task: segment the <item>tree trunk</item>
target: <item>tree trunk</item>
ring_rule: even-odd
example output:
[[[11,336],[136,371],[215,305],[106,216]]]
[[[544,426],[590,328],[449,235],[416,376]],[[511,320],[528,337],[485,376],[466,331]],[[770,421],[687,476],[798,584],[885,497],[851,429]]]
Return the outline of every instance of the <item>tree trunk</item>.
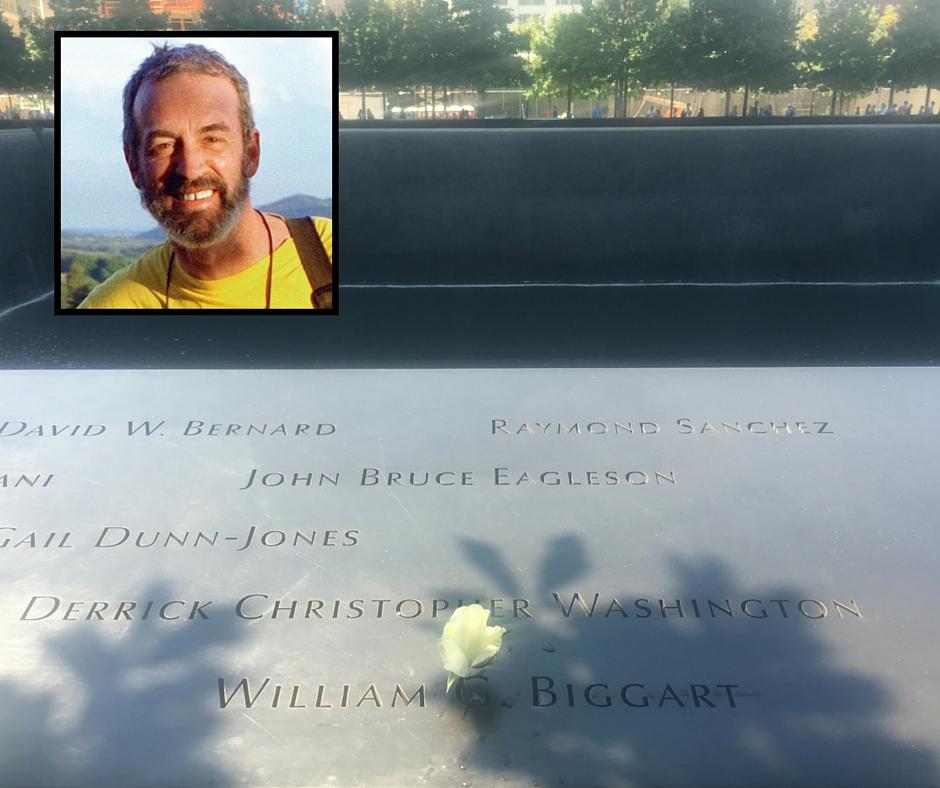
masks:
[[[890,108],[894,101],[895,86],[892,80],[889,84],[889,91],[888,108]]]
[[[436,86],[432,85],[431,90],[431,116],[432,120],[436,118]]]
[[[572,106],[572,101],[573,87],[572,80],[569,78],[567,88],[567,101],[566,118],[571,120]]]
[[[929,112],[930,106],[931,86],[928,84],[927,88],[925,100],[925,111]]]
[[[742,115],[743,117],[747,117],[748,113],[749,91],[749,85],[747,82],[744,87],[744,91]]]
[[[676,85],[675,80],[671,83],[670,98],[670,108],[669,112],[670,120],[674,115],[674,101]],[[727,109],[726,112],[727,115]]]
[[[423,89],[423,96],[424,118],[422,119],[427,119],[428,94],[428,86],[424,84]]]
[[[830,116],[834,116],[836,111],[837,91],[833,90],[832,93],[832,97],[830,109]]]
[[[366,119],[366,91],[365,87],[362,87],[361,92],[361,111],[362,119]]]
[[[814,114],[815,103],[816,91],[812,89],[811,94],[811,98],[809,111],[809,115],[811,118]]]
[[[844,92],[840,92],[839,97],[839,114],[840,116],[844,115],[844,104],[845,96]]]
[[[442,100],[444,109],[444,113],[443,116],[445,120],[448,118],[447,109],[448,102],[447,101],[447,90],[446,86],[443,86],[442,89],[443,96]]]
[[[725,103],[724,114],[727,118],[730,114],[731,103],[732,95],[732,90],[728,88],[725,92]]]

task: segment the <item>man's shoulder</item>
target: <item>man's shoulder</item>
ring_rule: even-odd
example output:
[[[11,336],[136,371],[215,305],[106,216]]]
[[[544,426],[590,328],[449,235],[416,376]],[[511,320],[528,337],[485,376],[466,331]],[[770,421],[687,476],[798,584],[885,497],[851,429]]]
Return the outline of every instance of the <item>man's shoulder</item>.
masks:
[[[136,261],[114,273],[104,282],[95,287],[78,307],[81,308],[100,309],[141,308],[160,308],[163,304],[162,298],[165,292],[165,282],[167,266],[170,254],[169,244],[165,242],[148,251]]]
[[[332,239],[333,241],[332,221],[330,218],[315,216],[310,216],[306,217],[301,217],[308,219],[312,223],[330,262],[332,265],[333,259]],[[293,219],[290,221],[298,221],[298,219]],[[283,219],[285,217],[278,217]]]

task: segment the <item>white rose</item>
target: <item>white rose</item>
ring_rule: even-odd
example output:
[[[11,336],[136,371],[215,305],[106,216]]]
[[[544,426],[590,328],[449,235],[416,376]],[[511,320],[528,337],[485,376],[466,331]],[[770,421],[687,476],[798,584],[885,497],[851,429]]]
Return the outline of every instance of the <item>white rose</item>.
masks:
[[[483,667],[500,651],[502,638],[506,630],[499,626],[486,626],[490,611],[477,604],[468,605],[456,608],[445,626],[438,645],[444,669],[449,672],[447,684],[448,692],[457,677],[466,678],[472,669]]]

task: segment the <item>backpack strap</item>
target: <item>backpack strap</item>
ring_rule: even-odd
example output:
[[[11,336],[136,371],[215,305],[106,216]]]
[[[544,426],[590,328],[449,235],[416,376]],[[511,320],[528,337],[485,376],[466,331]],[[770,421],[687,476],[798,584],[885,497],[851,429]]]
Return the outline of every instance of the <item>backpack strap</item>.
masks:
[[[309,217],[284,219],[294,242],[308,279],[312,287],[311,302],[315,309],[332,309],[332,267],[321,240],[313,222]]]

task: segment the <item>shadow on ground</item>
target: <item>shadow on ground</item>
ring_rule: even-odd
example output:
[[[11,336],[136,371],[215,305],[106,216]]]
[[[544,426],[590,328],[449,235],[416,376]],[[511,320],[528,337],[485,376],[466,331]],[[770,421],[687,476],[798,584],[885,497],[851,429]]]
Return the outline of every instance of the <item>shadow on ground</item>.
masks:
[[[806,589],[772,585],[740,587],[726,563],[713,557],[695,561],[671,558],[672,582],[662,590],[623,589],[615,594],[627,617],[617,607],[609,616],[612,594],[602,591],[592,618],[570,601],[575,590],[583,591],[589,608],[596,590],[581,587],[592,565],[579,538],[573,534],[550,541],[534,586],[522,584],[495,546],[469,539],[461,540],[460,553],[492,581],[493,597],[528,597],[539,612],[530,620],[500,620],[509,629],[501,654],[460,697],[449,696],[440,729],[463,754],[458,767],[466,785],[509,783],[546,786],[719,785],[936,785],[940,777],[936,751],[926,742],[903,739],[891,730],[891,721],[905,715],[901,702],[879,678],[844,667],[821,633],[838,635],[839,629],[877,626],[846,611],[840,618],[829,601],[827,618],[815,620],[799,614],[796,603],[813,595]],[[735,618],[708,615],[705,599],[736,608]],[[452,589],[439,592],[442,598],[474,599],[478,590]],[[684,619],[671,609],[663,619],[658,596],[671,605],[682,599]],[[750,598],[762,600],[747,607],[755,615],[766,609],[767,618],[747,618],[739,605]],[[566,619],[552,597],[556,591],[571,615]],[[704,615],[696,619],[690,605],[696,598]],[[787,619],[773,600],[786,600]],[[736,684],[731,705],[725,684]],[[643,596],[651,616],[634,602]],[[807,613],[819,615],[818,607],[807,603]],[[708,696],[690,685],[708,686]]]
[[[237,638],[233,620],[210,618],[171,628],[152,620],[135,622],[120,638],[102,636],[92,623],[80,623],[73,632],[48,638],[41,665],[33,666],[31,677],[55,688],[48,690],[27,689],[9,680],[0,683],[0,773],[4,785],[179,785],[182,778],[189,785],[230,784],[225,764],[209,757],[209,745],[216,735],[220,719],[212,704],[216,672],[207,653],[214,648],[231,646]],[[150,587],[143,599],[173,599],[165,587]]]

